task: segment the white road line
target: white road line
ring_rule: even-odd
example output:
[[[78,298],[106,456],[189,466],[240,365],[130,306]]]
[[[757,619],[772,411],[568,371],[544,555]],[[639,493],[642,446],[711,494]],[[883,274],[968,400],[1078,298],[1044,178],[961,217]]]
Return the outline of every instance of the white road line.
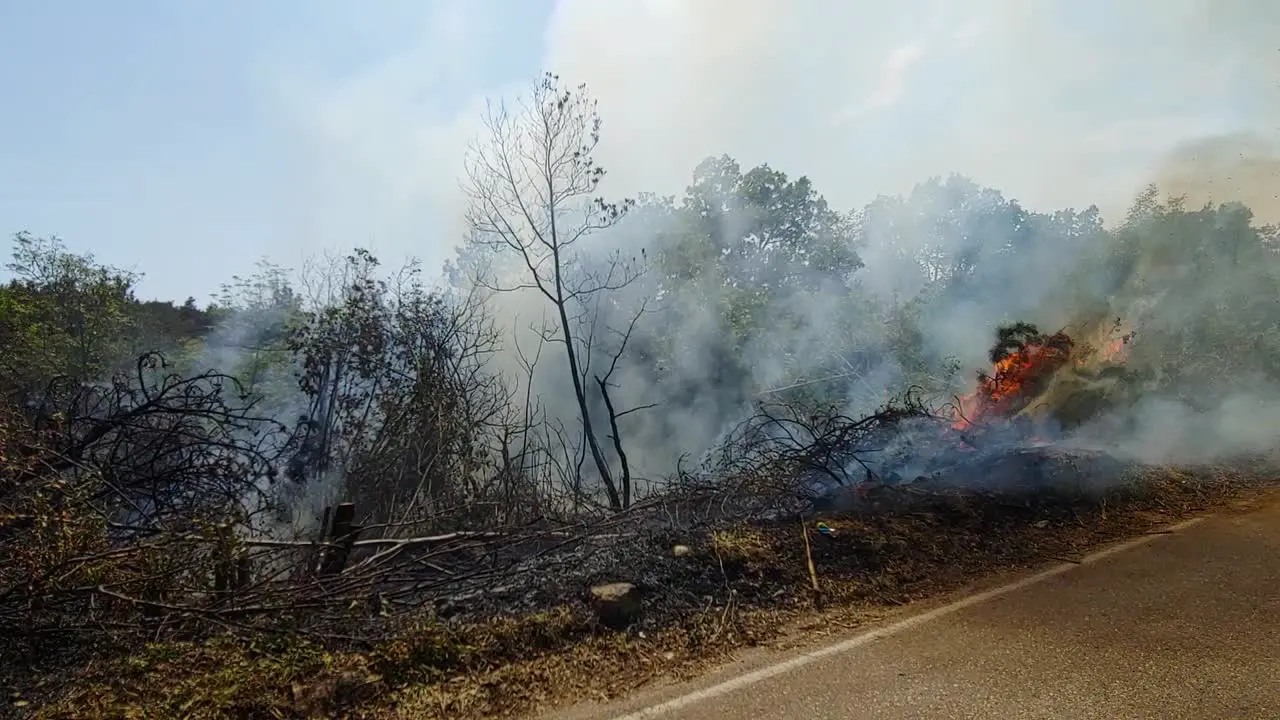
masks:
[[[1167,527],[1157,533],[1147,534],[1112,546],[1082,558],[1078,563],[1066,562],[1009,584],[969,596],[952,603],[845,640],[733,678],[715,685],[615,718],[615,720],[642,720],[656,717],[703,701],[739,690],[773,677],[805,666],[831,656],[852,650],[879,639],[885,638],[964,609],[1030,586],[1108,557],[1149,543],[1167,534],[1178,532],[1201,522],[1206,518],[1198,517]]]

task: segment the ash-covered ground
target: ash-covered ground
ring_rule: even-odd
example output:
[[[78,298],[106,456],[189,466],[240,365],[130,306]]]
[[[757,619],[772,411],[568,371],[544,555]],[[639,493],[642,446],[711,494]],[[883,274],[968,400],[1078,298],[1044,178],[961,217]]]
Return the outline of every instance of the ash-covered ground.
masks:
[[[911,464],[898,466],[917,473],[909,479],[886,472],[890,480],[841,487],[809,502],[789,502],[787,510],[716,520],[718,505],[742,504],[740,500],[711,495],[642,507],[600,531],[549,541],[545,538],[502,550],[511,563],[496,563],[492,573],[470,576],[436,589],[431,605],[440,618],[462,621],[539,611],[566,604],[585,606],[589,587],[610,582],[629,582],[641,588],[646,598],[646,623],[654,624],[722,602],[731,590],[737,601],[760,605],[784,605],[808,601],[802,533],[810,533],[819,573],[835,573],[846,579],[884,569],[887,563],[926,563],[930,549],[950,544],[983,555],[981,544],[995,552],[1001,542],[1015,542],[1020,532],[1076,521],[1111,496],[1119,502],[1146,493],[1145,478],[1160,470],[1128,464],[1103,452],[1065,449],[1029,440],[986,449],[947,449],[934,456],[916,455]],[[839,518],[855,524],[831,537],[816,531],[817,522],[835,523]],[[1176,491],[1195,494],[1208,480],[1183,478]]]
[[[1051,401],[1060,376],[1087,374],[1077,357],[1099,357],[1061,333],[1041,336],[1032,325],[1020,324],[992,350],[993,372],[981,375],[974,393],[937,409],[910,393],[864,418],[790,407],[759,407],[757,415],[727,435],[719,452],[705,459],[699,475],[679,478],[662,494],[590,525],[529,530],[520,536],[472,544],[423,564],[425,575],[400,584],[392,593],[408,604],[426,603],[441,619],[462,622],[541,611],[566,605],[587,608],[591,587],[620,581],[637,587],[646,599],[643,624],[655,626],[732,601],[765,608],[813,602],[809,557],[817,573],[850,588],[867,578],[891,576],[906,587],[930,583],[930,573],[978,572],[990,562],[1031,562],[1046,550],[1043,534],[1058,528],[1079,534],[1085,516],[1107,517],[1108,509],[1186,508],[1235,486],[1213,467],[1174,469],[1148,466],[1108,449],[1104,438],[1066,427]],[[1270,463],[1241,458],[1233,467]],[[1116,351],[1104,358],[1114,366]]]
[[[758,605],[806,603],[807,576],[803,533],[810,533],[817,570],[852,582],[899,562],[903,567],[929,567],[938,546],[959,543],[980,565],[982,558],[1016,554],[1025,532],[1079,521],[1083,514],[1106,512],[1107,501],[1141,503],[1153,492],[1191,498],[1226,487],[1210,487],[1211,469],[1171,471],[1143,465],[1107,450],[1101,439],[1067,431],[1055,412],[1028,412],[1059,375],[1081,370],[1072,353],[1099,357],[1062,334],[1044,335],[1022,323],[992,351],[993,372],[982,375],[974,393],[938,410],[909,395],[869,417],[822,416],[789,408],[765,409],[728,438],[719,462],[705,463],[706,478],[580,532],[541,537],[490,552],[492,572],[474,573],[435,587],[431,604],[440,617],[465,620],[585,603],[590,586],[613,582],[632,583],[644,591],[650,624],[733,598]],[[815,531],[820,520],[829,528],[838,519],[853,524],[840,534]]]

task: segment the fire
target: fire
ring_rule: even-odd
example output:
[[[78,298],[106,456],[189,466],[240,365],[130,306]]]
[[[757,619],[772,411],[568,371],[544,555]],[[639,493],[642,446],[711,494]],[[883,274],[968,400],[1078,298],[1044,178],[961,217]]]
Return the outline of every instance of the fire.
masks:
[[[961,431],[981,422],[1011,418],[1045,390],[1054,374],[1071,361],[1080,369],[1098,363],[1112,365],[1125,362],[1134,334],[1132,329],[1122,335],[1122,321],[1117,317],[1114,324],[1096,346],[1089,342],[1077,348],[1075,341],[1062,331],[1049,335],[1041,334],[1033,324],[1019,323],[998,329],[996,342],[990,354],[993,365],[991,373],[979,373],[977,388],[971,393],[960,398],[952,427]]]
[[[1102,357],[1105,362],[1112,363],[1119,363],[1124,361],[1127,354],[1133,333],[1128,333],[1118,338],[1114,338],[1106,343],[1102,350]]]
[[[1047,380],[1071,359],[1074,343],[1066,334],[1061,332],[1046,336],[1035,332],[1034,327],[1024,325],[1021,332],[1003,337],[991,354],[995,363],[991,373],[980,373],[976,390],[960,399],[953,428],[963,430],[980,421],[995,417],[1010,417],[1024,406],[1027,402],[1044,389]]]
[[[1114,364],[1125,361],[1130,342],[1134,334],[1131,327],[1128,332],[1123,332],[1124,326],[1122,318],[1116,317],[1109,331],[1100,344],[1099,355],[1102,362]]]

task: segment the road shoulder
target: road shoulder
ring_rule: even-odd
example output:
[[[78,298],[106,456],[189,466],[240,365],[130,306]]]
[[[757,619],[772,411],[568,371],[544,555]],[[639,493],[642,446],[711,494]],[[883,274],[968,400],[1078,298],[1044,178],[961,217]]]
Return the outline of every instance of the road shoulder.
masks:
[[[1015,603],[1029,596],[1060,593],[1099,574],[1103,577],[1149,553],[1157,557],[1180,549],[1185,556],[1187,540],[1229,534],[1233,526],[1249,525],[1257,535],[1261,517],[1263,526],[1280,528],[1280,493],[1273,489],[1238,497],[1208,513],[1099,547],[1083,557],[1054,562],[1029,571],[994,573],[960,589],[901,608],[890,610],[851,630],[829,623],[814,632],[790,634],[780,645],[788,649],[756,649],[690,682],[651,687],[620,702],[602,704],[588,702],[544,716],[556,720],[637,720],[644,717],[721,717],[719,707],[740,705],[751,706],[750,696],[769,692],[761,689],[784,683],[793,688],[828,664],[838,664],[847,671],[852,656],[878,653],[880,646],[900,635],[918,639],[938,630],[930,624],[945,624],[991,606]],[[767,699],[763,707],[751,707],[750,718],[787,717],[767,711],[777,702]],[[1261,708],[1262,699],[1237,700],[1236,711],[1248,711],[1249,701]],[[1261,531],[1280,551],[1280,530],[1272,536]],[[1261,585],[1248,585],[1255,595],[1266,591]],[[1225,550],[1229,562],[1239,548]],[[1191,566],[1186,572],[1203,573]],[[812,718],[815,708],[806,708]]]

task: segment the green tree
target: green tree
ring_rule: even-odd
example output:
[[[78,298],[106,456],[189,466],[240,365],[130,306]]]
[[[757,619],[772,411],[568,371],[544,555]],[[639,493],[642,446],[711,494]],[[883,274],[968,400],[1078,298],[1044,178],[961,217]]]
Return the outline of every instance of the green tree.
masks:
[[[736,288],[776,293],[785,289],[810,288],[832,279],[840,281],[863,265],[852,245],[854,227],[849,217],[832,209],[806,176],[791,180],[787,175],[764,164],[743,173],[738,163],[727,155],[703,160],[694,171],[694,177],[680,205],[682,223],[679,243],[664,247],[661,255],[666,276],[691,279],[709,271],[719,273],[722,280]]]
[[[1237,203],[1188,210],[1178,196],[1156,202],[1149,191],[1140,198],[1125,224],[1116,230],[1109,261],[1122,270],[1108,299],[1114,314],[1127,316],[1137,326],[1129,363],[1150,369],[1164,387],[1197,404],[1211,404],[1227,393],[1254,391],[1259,377],[1280,378],[1280,259],[1270,242],[1269,229],[1254,225],[1251,210]]]
[[[497,342],[490,326],[468,298],[447,298],[426,288],[416,263],[408,265],[390,279],[380,276],[379,262],[369,251],[358,249],[331,269],[335,294],[327,303],[302,311],[288,342],[298,370],[298,387],[308,400],[309,467],[298,467],[294,473],[313,477],[328,474],[341,479],[343,493],[359,501],[376,522],[401,524],[432,517],[436,530],[457,529],[441,523],[510,521],[503,514],[536,507],[536,503],[481,503],[491,491],[509,496],[523,488],[484,486],[488,432],[499,422],[509,397],[483,365]]]
[[[829,332],[833,337],[823,337],[823,353],[838,359],[844,341],[859,334],[857,328],[866,318],[864,299],[849,282],[862,263],[854,244],[856,227],[851,216],[833,210],[807,177],[793,179],[766,164],[744,172],[735,159],[723,156],[704,159],[695,169],[692,182],[678,203],[672,198],[645,197],[637,214],[656,239],[657,292],[668,320],[656,324],[667,330],[656,339],[654,355],[666,358],[658,363],[661,367],[687,367],[696,356],[707,373],[673,372],[674,396],[702,404],[714,398],[714,413],[728,417],[762,387],[754,387],[752,360],[767,357],[786,370],[791,380],[831,370],[840,363],[817,364],[802,339]],[[816,308],[834,305],[819,330],[812,327]]]
[[[4,347],[2,371],[7,392],[28,396],[50,378],[62,377],[76,384],[107,379],[128,354],[135,318],[132,312],[137,275],[97,263],[92,255],[72,254],[58,238],[37,238],[26,233],[15,235],[12,259],[6,268],[16,276],[0,293],[0,346]]]
[[[292,358],[288,345],[290,334],[301,315],[305,302],[291,278],[289,270],[264,259],[258,262],[256,272],[246,276],[236,276],[222,286],[217,303],[209,308],[208,315],[216,327],[214,335],[199,354],[197,371],[214,368],[236,377],[252,392],[290,404],[293,395]]]

